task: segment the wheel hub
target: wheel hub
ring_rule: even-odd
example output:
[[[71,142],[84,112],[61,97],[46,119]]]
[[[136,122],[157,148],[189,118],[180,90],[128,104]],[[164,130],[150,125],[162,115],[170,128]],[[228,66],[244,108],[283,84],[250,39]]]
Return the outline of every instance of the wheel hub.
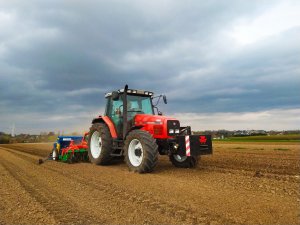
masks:
[[[143,147],[141,143],[138,139],[132,139],[128,147],[128,157],[131,164],[136,167],[140,166],[142,162],[143,158]]]
[[[97,158],[99,157],[102,149],[102,140],[100,136],[100,133],[97,131],[96,131],[92,134],[91,141],[91,146],[90,146],[92,157],[96,159]]]
[[[141,157],[142,153],[141,148],[136,148],[135,150],[135,154],[137,157]]]
[[[187,158],[187,156],[173,155],[174,159],[178,162],[184,162]]]

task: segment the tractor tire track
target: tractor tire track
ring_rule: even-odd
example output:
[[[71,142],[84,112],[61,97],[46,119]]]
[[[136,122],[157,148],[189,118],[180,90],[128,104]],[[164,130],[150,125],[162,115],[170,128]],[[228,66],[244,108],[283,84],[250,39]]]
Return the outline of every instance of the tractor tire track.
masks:
[[[185,215],[186,211],[177,208],[173,205],[169,206],[160,202],[154,202],[153,199],[145,198],[145,196],[139,197],[135,194],[115,187],[110,183],[104,183],[98,184],[90,182],[83,178],[79,178],[63,171],[49,167],[45,169],[53,172],[61,179],[65,179],[68,175],[74,184],[74,180],[79,183],[81,187],[92,189],[102,193],[102,199],[106,198],[111,202],[116,202],[115,208],[126,204],[128,208],[128,202],[132,206],[132,210],[140,208],[147,212],[148,220],[143,222],[150,222],[151,212],[148,211],[164,213],[162,216],[170,216],[170,222],[173,221],[187,222]],[[20,175],[21,171],[20,168],[16,169],[15,165],[3,160],[4,166],[11,174],[15,179],[19,181],[26,191],[32,195],[35,199],[43,205],[53,214],[56,221],[63,224],[73,222],[74,218],[78,218],[78,212],[68,211],[67,217],[65,214],[57,214],[75,203],[64,201],[64,204],[51,206],[60,199],[65,199],[66,196],[59,195],[58,193],[54,193],[55,199],[51,195],[48,199],[44,193],[36,192],[34,188],[36,186],[42,187],[42,185],[27,175]],[[17,153],[17,156],[21,159],[32,164],[32,158],[21,153]],[[77,221],[78,224],[89,223],[94,223],[88,218],[92,218],[92,216],[82,220],[83,219]],[[40,189],[49,190],[49,188],[44,186]],[[10,167],[15,167],[13,171]],[[36,184],[31,186],[31,182]],[[101,221],[93,221],[97,223]],[[61,217],[57,215],[62,215]]]
[[[263,177],[269,179],[291,183],[298,185],[299,181],[299,177],[292,175],[283,175],[275,173],[259,172],[254,171],[250,169],[246,169],[240,170],[238,169],[226,168],[215,166],[207,166],[209,165],[204,166],[200,165],[199,168],[194,169],[195,176],[198,176],[199,172],[209,171],[218,173],[227,174],[233,174],[240,175],[248,177]],[[21,152],[14,150],[8,149],[4,149],[10,152],[17,155],[21,158],[31,163],[37,164],[38,156],[25,152]],[[48,169],[53,171],[59,173],[59,175],[63,174],[70,175],[65,172],[60,169],[54,169],[61,164],[50,160],[51,166],[47,166]],[[90,178],[88,182],[85,177],[80,180],[78,177],[82,177],[81,174],[74,174],[72,177],[73,180],[79,179],[77,181],[81,183],[82,179],[85,183],[93,185],[99,181],[94,181],[94,183],[91,183],[92,178]],[[288,191],[282,194],[287,195],[290,193],[295,193],[295,195],[299,196],[299,192],[295,191],[291,192],[292,191]],[[191,216],[193,211],[194,210],[188,209],[186,210],[182,209],[177,210],[181,212],[188,211]],[[251,187],[255,190],[260,187]],[[111,186],[114,185],[110,183],[106,186]],[[57,164],[53,168],[52,163]],[[113,188],[118,190],[118,187]],[[173,206],[168,208],[175,208]],[[172,210],[171,214],[174,216]],[[267,191],[263,189],[262,191]],[[157,207],[160,208],[160,206]],[[165,204],[160,204],[163,205]]]
[[[101,181],[101,183],[91,180],[87,181],[84,177],[78,176],[73,178],[80,183],[85,184],[98,190],[103,192],[107,195],[112,196],[116,201],[121,202],[135,204],[147,209],[149,213],[153,213],[158,216],[167,217],[173,218],[180,223],[187,224],[197,224],[202,223],[209,224],[211,221],[206,218],[213,218],[217,221],[221,223],[232,224],[236,223],[232,220],[226,219],[219,215],[215,214],[206,213],[201,215],[197,212],[191,208],[169,203],[153,197],[148,194],[144,193],[137,193],[118,187],[114,184]],[[55,172],[59,172],[56,168],[48,168],[47,169]]]
[[[23,159],[27,161],[28,162],[36,164],[37,162],[37,156],[33,154],[21,152],[17,150],[15,150],[4,148],[0,148],[3,149],[6,151],[18,156]]]
[[[290,160],[296,151],[290,147],[284,147],[292,149],[285,155],[280,153],[272,155],[264,154],[255,155],[251,160],[247,160],[247,154],[231,152],[218,152],[210,157],[203,157],[202,162],[196,169],[181,169],[173,168],[167,158],[161,157],[154,173],[142,175],[128,172],[126,165],[122,163],[104,167],[85,163],[69,164],[50,161],[41,165],[37,165],[37,159],[49,152],[44,144],[40,152],[37,144],[33,146],[24,144],[24,149],[20,143],[16,148],[8,146],[0,146],[0,169],[3,162],[10,172],[11,180],[21,183],[26,193],[46,211],[56,224],[74,224],[78,223],[91,224],[99,223],[112,224],[297,224],[299,220],[299,215],[296,209],[299,204],[299,194],[298,185],[300,180],[293,173],[298,163],[297,158]],[[59,210],[59,202],[63,202],[64,213],[69,215],[65,220],[52,209],[51,205]],[[6,224],[12,224],[8,213],[8,218],[1,217],[0,221]],[[285,171],[290,162],[293,167],[287,174]],[[80,216],[81,220],[76,217],[76,211]],[[32,223],[37,224],[36,220],[32,219]],[[280,162],[285,163],[282,169]],[[278,176],[278,171],[284,172]],[[30,222],[30,217],[24,217]],[[280,156],[278,160],[274,155]],[[271,163],[272,167],[266,169]],[[257,169],[259,173],[255,176]],[[270,162],[266,161],[270,158]]]
[[[98,203],[92,202],[92,199],[87,195],[78,196],[77,193],[89,188],[86,184],[82,183],[79,186],[70,175],[66,176],[62,175],[60,171],[55,171],[55,175],[51,176],[48,170],[42,167],[36,165],[32,165],[32,159],[22,153],[12,157],[17,157],[19,161],[21,160],[31,167],[35,167],[34,169],[41,170],[42,174],[47,174],[47,178],[53,180],[53,177],[58,181],[57,184],[51,185],[52,181],[47,184],[47,180],[41,181],[46,178],[37,179],[35,178],[37,174],[31,172],[32,170],[23,170],[18,166],[10,162],[3,160],[5,168],[10,172],[13,177],[21,183],[24,188],[28,192],[47,209],[49,213],[55,217],[56,223],[63,224],[100,224],[107,223],[103,217],[99,217],[98,213],[110,214],[108,210],[99,207]],[[111,201],[109,196],[101,196],[101,200]],[[89,207],[97,209],[97,211],[93,210],[85,211]],[[75,190],[67,189],[71,186],[76,186]],[[61,191],[56,191],[57,187],[61,189]],[[91,194],[94,190],[89,190]]]
[[[293,175],[289,174],[285,174],[282,172],[264,170],[263,168],[261,172],[259,169],[259,171],[252,168],[243,167],[237,168],[234,164],[228,165],[230,164],[220,165],[219,164],[213,165],[202,165],[200,160],[200,165],[194,170],[202,171],[206,170],[207,171],[211,171],[220,173],[224,173],[241,174],[247,176],[257,176],[257,173],[259,173],[259,176],[263,176],[270,179],[280,180],[292,182],[297,183],[299,182],[299,179]],[[16,149],[11,149],[1,147],[4,149],[9,152],[10,152],[19,156],[25,160],[31,163],[37,164],[39,159],[38,155],[26,152],[27,151],[20,151]]]
[[[131,205],[135,206],[132,208],[144,208],[145,211],[147,211],[147,215],[156,214],[154,215],[160,214],[159,218],[160,217],[166,218],[170,218],[170,222],[174,223],[176,221],[180,223],[189,224],[197,224],[201,223],[210,224],[210,218],[214,218],[214,220],[220,223],[235,224],[233,220],[226,219],[219,215],[215,214],[213,215],[207,212],[202,215],[195,211],[191,208],[168,203],[158,199],[153,198],[153,196],[149,196],[149,194],[143,193],[137,193],[118,187],[112,183],[109,183],[102,180],[101,182],[92,179],[88,180],[80,174],[70,174],[70,171],[64,171],[56,167],[52,167],[53,163],[57,162],[51,162],[52,165],[48,164],[46,169],[51,171],[63,179],[67,176],[71,176],[73,181],[75,181],[81,184],[81,186],[86,186],[93,189],[103,193],[103,195],[108,196],[113,202],[117,202],[121,205],[128,205],[129,201]],[[34,162],[35,155],[24,155],[30,153],[22,153],[9,150],[8,151],[17,155],[22,159],[30,163]]]
[[[17,151],[20,152],[29,153],[27,154],[35,155],[41,157],[45,157],[50,154],[49,153],[51,150],[51,148],[50,148],[45,151],[46,150],[39,149],[38,145],[35,146],[35,148],[31,147],[30,148],[26,148],[26,146],[20,146],[20,144],[17,145],[5,145],[1,146],[1,148],[6,149],[12,149]]]
[[[101,221],[92,220],[93,217],[88,216],[86,213],[80,214],[78,210],[70,210],[70,206],[74,205],[74,203],[66,199],[66,196],[60,194],[49,187],[32,176],[31,176],[26,173],[19,167],[12,163],[2,158],[1,161],[2,166],[6,169],[15,180],[17,180],[27,193],[28,193],[48,211],[55,219],[56,223],[61,224],[73,223],[75,224],[94,223],[105,222]]]
[[[3,165],[3,161],[1,159],[0,164],[0,175],[2,184],[0,187],[0,212],[1,210],[0,224],[20,224],[22,220],[22,224],[55,224],[55,220],[52,216],[48,214],[47,210],[28,193],[22,186],[20,182],[14,178],[11,174]],[[13,213],[13,217],[8,216]],[[26,206],[26,210],[24,210],[24,206]]]

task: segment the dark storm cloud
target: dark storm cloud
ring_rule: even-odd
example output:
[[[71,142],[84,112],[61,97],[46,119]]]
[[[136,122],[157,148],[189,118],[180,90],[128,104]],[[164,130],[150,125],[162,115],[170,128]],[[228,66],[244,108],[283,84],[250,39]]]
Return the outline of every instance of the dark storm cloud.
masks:
[[[193,107],[193,103],[201,104],[201,110],[215,112],[225,111],[232,112],[253,111],[276,108],[300,107],[299,97],[300,93],[299,88],[300,80],[299,65],[300,45],[297,41],[297,37],[300,37],[300,28],[289,31],[280,35],[275,39],[271,39],[266,43],[259,46],[250,46],[238,52],[233,53],[229,58],[218,64],[213,64],[212,69],[194,71],[186,74],[179,80],[177,84],[180,89],[175,95],[174,99],[180,99],[184,105],[194,112],[197,112],[198,108]],[[191,93],[189,99],[185,98]]]
[[[299,28],[291,29],[257,44],[237,47],[232,39],[226,34],[240,18],[251,18],[264,12],[270,7],[270,1],[110,1],[0,1],[2,6],[0,10],[0,115],[6,115],[6,123],[16,120],[19,113],[27,114],[29,123],[38,115],[42,115],[40,119],[41,127],[48,126],[47,121],[42,119],[53,117],[56,122],[64,118],[75,123],[74,114],[79,113],[87,121],[103,108],[104,101],[103,96],[105,92],[121,87],[127,83],[133,88],[146,89],[169,95],[170,104],[163,109],[179,112],[243,112],[277,108],[299,108],[299,93],[297,89],[299,85],[299,61],[300,45],[297,39],[300,35]],[[58,122],[57,125],[50,127],[54,129],[60,126]]]

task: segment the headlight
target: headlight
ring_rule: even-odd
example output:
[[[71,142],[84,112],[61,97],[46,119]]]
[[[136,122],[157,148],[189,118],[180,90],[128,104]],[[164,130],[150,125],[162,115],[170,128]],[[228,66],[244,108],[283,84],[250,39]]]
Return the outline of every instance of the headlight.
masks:
[[[175,133],[178,134],[179,134],[180,130],[179,132],[179,129],[175,129]]]
[[[174,133],[174,129],[169,129],[169,133],[172,134]]]

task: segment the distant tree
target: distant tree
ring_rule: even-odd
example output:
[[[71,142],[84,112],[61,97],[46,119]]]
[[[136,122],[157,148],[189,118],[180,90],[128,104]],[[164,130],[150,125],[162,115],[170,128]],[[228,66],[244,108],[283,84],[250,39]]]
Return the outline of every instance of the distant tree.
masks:
[[[5,134],[1,134],[0,137],[0,144],[6,144],[10,143],[10,137],[9,136]]]
[[[48,133],[48,136],[55,136],[55,132],[52,131]]]

